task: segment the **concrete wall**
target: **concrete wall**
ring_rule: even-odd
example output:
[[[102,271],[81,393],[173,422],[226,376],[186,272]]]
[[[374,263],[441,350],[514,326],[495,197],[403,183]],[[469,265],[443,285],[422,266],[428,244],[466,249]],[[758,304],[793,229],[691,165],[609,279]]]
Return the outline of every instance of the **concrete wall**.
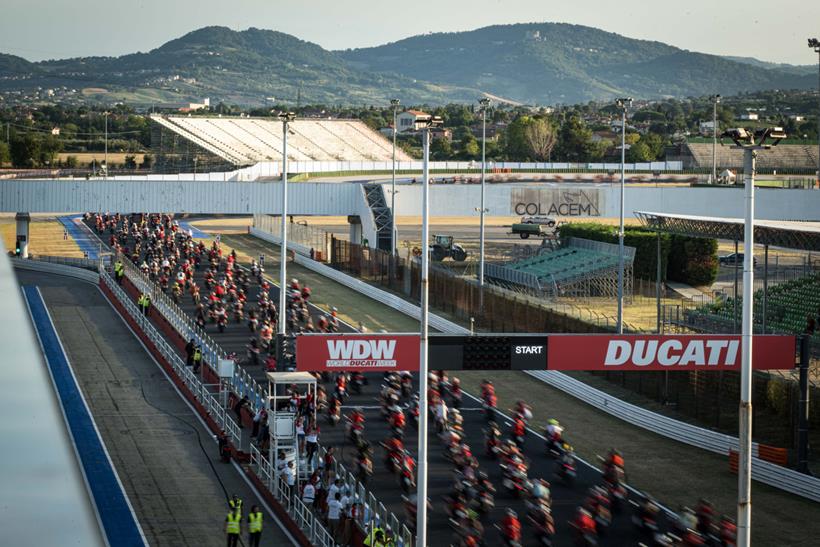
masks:
[[[118,212],[150,211],[183,213],[274,214],[281,208],[279,182],[234,182],[74,180],[0,180],[0,212],[53,212],[103,211]],[[619,186],[615,184],[510,183],[487,185],[487,204],[490,216],[519,216],[523,214],[547,214],[553,216],[618,216]],[[700,188],[646,185],[626,187],[626,215],[631,216],[635,210],[721,217],[743,217],[743,189],[722,187]],[[294,183],[289,186],[289,213],[297,215],[345,216],[355,214],[361,215],[364,235],[371,242],[375,242],[375,226],[360,183]],[[757,189],[756,195],[757,218],[776,220],[820,220],[820,190]],[[432,185],[430,198],[433,216],[473,216],[479,201],[480,185]],[[397,216],[421,216],[421,185],[402,184],[396,199]]]
[[[548,214],[552,216],[562,216],[556,209],[568,216],[586,216],[597,211],[597,216],[617,218],[619,211],[619,184],[599,184],[563,185],[542,183],[538,184],[502,184],[488,185],[486,202],[491,216],[519,216],[525,214]],[[743,218],[743,190],[739,188],[718,187],[710,188],[697,188],[674,186],[628,186],[626,190],[625,209],[627,216],[634,216],[633,211],[645,211],[710,216]],[[756,218],[776,220],[820,220],[820,190],[756,189]],[[431,215],[436,216],[473,216],[480,199],[480,185],[432,185],[431,190]],[[420,185],[403,185],[397,197],[396,210],[398,216],[419,216],[422,194]]]

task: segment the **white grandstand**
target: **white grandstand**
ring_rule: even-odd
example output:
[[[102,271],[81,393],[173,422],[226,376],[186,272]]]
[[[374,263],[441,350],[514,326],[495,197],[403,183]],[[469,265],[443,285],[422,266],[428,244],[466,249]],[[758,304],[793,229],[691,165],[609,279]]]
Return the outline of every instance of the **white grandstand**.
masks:
[[[200,148],[236,166],[252,165],[259,162],[280,161],[282,156],[282,122],[276,119],[238,117],[193,117],[152,115],[151,120]],[[291,132],[288,139],[288,159],[295,161],[392,161],[392,143],[379,133],[372,130],[359,120],[298,119],[289,125]],[[396,149],[396,161],[412,161],[410,157],[401,150]]]

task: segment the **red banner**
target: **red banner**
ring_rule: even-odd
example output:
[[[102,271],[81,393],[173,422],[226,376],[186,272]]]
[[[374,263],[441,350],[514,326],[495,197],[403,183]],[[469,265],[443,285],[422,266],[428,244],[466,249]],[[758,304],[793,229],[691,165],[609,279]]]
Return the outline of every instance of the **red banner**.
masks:
[[[527,369],[613,371],[668,370],[677,371],[700,370],[705,371],[728,370],[740,371],[741,365],[740,335],[592,335],[548,334],[517,337],[506,335],[458,336],[432,337],[429,352],[429,368],[451,370],[474,369],[522,370]],[[301,371],[419,371],[419,334],[361,334],[327,335],[301,335],[296,338],[297,369]],[[790,369],[795,366],[795,336],[759,335],[753,338],[753,368],[759,370]],[[481,358],[486,352],[487,360]]]
[[[365,372],[400,371],[418,371],[420,362],[420,336],[411,334],[401,335],[389,334],[352,334],[348,335],[308,335],[298,336],[296,340],[297,370],[302,371],[346,371],[359,370]]]
[[[730,370],[739,371],[741,367],[741,337],[729,335],[635,335],[618,336],[612,335],[549,335],[547,367],[551,370],[598,370],[625,371],[648,370]],[[795,367],[795,336],[760,335],[753,338],[752,360],[753,368],[759,370],[790,369]]]

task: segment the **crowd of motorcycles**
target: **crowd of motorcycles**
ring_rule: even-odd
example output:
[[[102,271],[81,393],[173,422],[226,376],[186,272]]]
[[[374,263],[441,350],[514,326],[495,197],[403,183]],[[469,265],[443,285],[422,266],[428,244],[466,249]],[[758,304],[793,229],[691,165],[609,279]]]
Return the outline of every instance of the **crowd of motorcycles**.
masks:
[[[230,320],[246,324],[252,336],[246,350],[249,365],[264,365],[274,370],[273,337],[278,315],[276,307],[270,300],[268,283],[263,276],[263,266],[253,261],[249,269],[240,268],[234,251],[225,256],[216,240],[208,248],[181,230],[170,215],[86,215],[86,220],[94,223],[99,234],[108,232],[110,245],[125,255],[179,304],[186,291],[196,306],[195,317],[202,329],[210,322],[222,333]],[[733,521],[726,517],[717,518],[712,505],[702,499],[694,510],[685,508],[677,515],[666,514],[652,498],[642,495],[635,500],[628,499],[624,461],[616,449],[601,459],[603,481],[590,489],[569,524],[576,546],[596,546],[606,537],[615,515],[631,510],[633,524],[640,530],[644,546],[734,547],[736,531]],[[453,488],[445,499],[455,546],[486,546],[484,523],[495,506],[496,489],[465,440],[461,411],[463,393],[458,378],[449,379],[444,370],[429,374],[428,412],[442,445],[445,458],[453,464]],[[497,410],[497,399],[492,382],[485,380],[481,387],[482,411],[486,420],[483,449],[486,456],[498,462],[502,477],[501,486],[506,495],[523,500],[526,510],[521,517],[509,508],[496,526],[506,546],[514,547],[522,545],[522,518],[539,545],[552,546],[556,530],[551,507],[550,483],[546,479],[529,477],[529,462],[522,450],[527,439],[532,413],[528,404],[520,400],[510,412],[511,423],[506,437],[499,423],[504,416]],[[384,450],[384,464],[403,493],[407,520],[411,525],[416,521],[416,463],[403,442],[408,421],[417,432],[420,413],[419,402],[410,372],[384,374],[379,397],[382,417],[389,426],[390,436],[379,444]],[[373,472],[373,448],[365,436],[365,414],[358,408],[343,418],[341,408],[350,393],[360,394],[369,379],[360,372],[321,375],[333,389],[318,389],[316,407],[334,427],[345,419],[346,436],[356,451],[356,476],[365,486]],[[314,323],[307,305],[311,291],[294,280],[288,288],[288,332],[337,332],[338,326],[335,310]],[[577,476],[576,457],[558,421],[551,418],[544,429],[545,456],[555,461],[554,480],[571,487]],[[261,287],[255,307],[247,304],[252,280]],[[204,298],[194,278],[194,271],[204,267]],[[663,532],[658,521],[662,513],[669,526]],[[132,249],[127,248],[129,236],[135,243]]]

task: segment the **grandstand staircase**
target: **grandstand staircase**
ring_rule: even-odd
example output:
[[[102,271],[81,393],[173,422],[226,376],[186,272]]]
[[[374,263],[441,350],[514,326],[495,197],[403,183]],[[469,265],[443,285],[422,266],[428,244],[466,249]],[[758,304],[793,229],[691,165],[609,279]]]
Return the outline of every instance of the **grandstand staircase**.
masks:
[[[378,184],[364,184],[363,186],[368,206],[371,209],[376,227],[377,239],[376,248],[390,252],[392,244],[392,236],[393,214],[387,203],[382,185]]]

